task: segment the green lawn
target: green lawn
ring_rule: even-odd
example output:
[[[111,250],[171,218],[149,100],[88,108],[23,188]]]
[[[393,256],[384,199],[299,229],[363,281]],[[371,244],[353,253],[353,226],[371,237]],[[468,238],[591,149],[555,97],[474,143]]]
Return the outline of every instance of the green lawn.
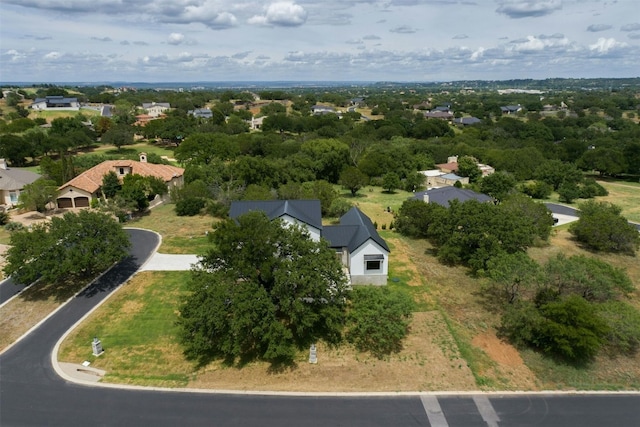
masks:
[[[189,272],[147,272],[138,274],[100,308],[96,311],[65,340],[60,350],[59,360],[81,363],[85,360],[91,362],[91,366],[108,371],[103,381],[121,383],[170,387],[182,387],[186,385],[193,370],[192,364],[184,360],[178,342],[178,328],[176,324],[178,300],[185,293]],[[105,353],[99,357],[93,356],[91,344],[94,337],[99,337]]]

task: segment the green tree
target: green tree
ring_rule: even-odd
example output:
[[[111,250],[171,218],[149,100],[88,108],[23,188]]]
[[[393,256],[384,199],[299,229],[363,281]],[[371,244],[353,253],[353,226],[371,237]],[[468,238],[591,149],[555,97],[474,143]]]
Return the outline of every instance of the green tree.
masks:
[[[421,238],[427,238],[429,235],[429,228],[432,223],[436,221],[443,221],[447,213],[443,206],[433,203],[426,203],[421,200],[412,199],[404,201],[398,212],[395,222],[396,229],[402,234],[406,236]]]
[[[136,174],[130,174],[124,176],[121,192],[120,190],[120,195],[138,211],[141,212],[148,208],[149,204],[149,192],[148,183],[143,176]]]
[[[400,187],[401,183],[400,179],[397,173],[393,172],[387,172],[382,179],[382,186],[388,193],[392,193]]]
[[[367,175],[362,172],[356,167],[347,167],[341,172],[339,182],[342,186],[350,191],[352,196],[355,197],[360,189],[368,184],[369,178]]]
[[[411,296],[404,291],[391,289],[387,287],[364,286],[354,288],[350,296],[351,301],[346,322],[347,328],[346,337],[360,352],[368,351],[376,357],[381,359],[390,354],[399,352],[402,348],[402,343],[408,332],[413,310],[415,305]]]
[[[252,212],[233,220],[229,219],[216,224],[214,233],[210,234],[212,246],[201,259],[199,266],[193,271],[190,286],[191,292],[184,298],[180,311],[181,339],[188,357],[205,363],[213,358],[221,357],[229,361],[260,359],[278,363],[290,363],[298,352],[321,340],[336,344],[340,339],[346,308],[347,284],[340,262],[324,241],[316,242],[310,239],[306,230],[296,226],[285,226],[280,220],[270,221],[262,212]]]
[[[103,176],[101,188],[103,194],[105,198],[109,199],[115,196],[120,190],[122,186],[119,179],[117,175],[114,171],[110,171],[105,175]]]
[[[539,283],[542,279],[540,266],[525,253],[521,252],[511,254],[505,253],[501,253],[489,259],[487,263],[487,271],[489,276],[492,280],[498,294],[512,304],[522,297],[522,295]]]
[[[469,156],[463,156],[458,159],[458,168],[457,175],[464,177],[468,177],[470,182],[476,182],[482,177],[482,173],[477,164],[477,160],[473,157]]]
[[[132,128],[128,125],[121,124],[117,124],[111,127],[102,135],[101,142],[104,144],[114,145],[120,152],[122,146],[129,145],[133,144],[134,140],[134,132]]]
[[[558,295],[577,295],[589,301],[604,302],[633,291],[634,287],[630,279],[624,270],[613,266],[599,259],[580,255],[569,257],[560,254],[550,259],[545,265],[545,285]]]
[[[7,252],[5,274],[10,275],[19,283],[31,283],[41,277],[40,283],[69,283],[76,279],[87,278],[105,270],[126,256],[126,250],[129,246],[128,236],[120,226],[112,217],[102,213],[86,210],[76,213],[67,213],[62,217],[53,217],[50,222],[33,225],[31,230],[19,230],[11,234],[11,246]]]
[[[579,220],[570,225],[569,231],[578,241],[590,248],[598,251],[626,253],[631,255],[635,254],[640,246],[640,235],[634,226],[630,225],[621,214],[621,208],[613,204],[590,200],[580,204]]]
[[[513,176],[504,172],[497,172],[480,179],[480,191],[500,201],[504,200],[515,188],[516,181]]]
[[[35,210],[39,212],[46,212],[48,204],[54,202],[58,193],[56,181],[49,180],[44,178],[40,178],[30,184],[25,185],[19,196],[19,203],[25,210]]]
[[[559,197],[559,201],[566,203],[572,203],[575,199],[579,198],[581,193],[580,188],[575,182],[566,181],[561,184],[557,190]]]

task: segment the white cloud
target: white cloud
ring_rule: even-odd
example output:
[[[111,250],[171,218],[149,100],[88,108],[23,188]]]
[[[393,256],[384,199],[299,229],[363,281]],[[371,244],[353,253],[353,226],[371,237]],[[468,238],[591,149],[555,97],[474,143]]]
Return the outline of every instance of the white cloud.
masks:
[[[516,18],[541,17],[552,13],[562,8],[562,2],[559,0],[523,0],[502,0],[498,2],[500,5],[496,11],[501,14],[504,14],[511,18]]]
[[[390,32],[404,34],[412,34],[416,32],[417,30],[407,25],[402,25],[397,27],[396,27],[389,30]]]
[[[276,2],[267,6],[263,15],[256,15],[248,19],[247,23],[258,25],[266,25],[290,27],[294,27],[299,26],[305,23],[307,19],[307,11],[300,5],[290,2]]]
[[[624,42],[618,42],[613,38],[599,38],[597,42],[591,45],[589,45],[589,49],[593,52],[599,53],[600,54],[604,54],[608,53],[613,50],[627,46]]]
[[[168,36],[167,43],[173,45],[177,45],[181,44],[185,41],[185,37],[183,34],[179,33],[172,33]]]
[[[60,53],[56,51],[53,51],[46,54],[45,54],[43,58],[46,60],[55,60],[61,57],[61,55]]]

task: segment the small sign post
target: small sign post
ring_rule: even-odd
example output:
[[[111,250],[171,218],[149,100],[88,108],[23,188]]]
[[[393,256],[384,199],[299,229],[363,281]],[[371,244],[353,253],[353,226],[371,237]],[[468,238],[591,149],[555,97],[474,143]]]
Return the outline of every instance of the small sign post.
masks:
[[[317,352],[316,345],[314,344],[312,344],[310,348],[310,352],[309,361],[310,364],[317,364]]]

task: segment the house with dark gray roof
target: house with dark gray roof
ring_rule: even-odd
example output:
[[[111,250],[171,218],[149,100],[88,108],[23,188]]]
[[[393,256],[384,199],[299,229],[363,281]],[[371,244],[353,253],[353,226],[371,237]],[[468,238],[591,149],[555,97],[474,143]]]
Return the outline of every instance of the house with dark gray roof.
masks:
[[[212,112],[209,108],[196,108],[198,109],[188,111],[188,114],[192,115],[196,118],[209,119],[213,117]]]
[[[452,186],[446,186],[448,187],[433,188],[423,191],[414,193],[413,199],[421,200],[427,203],[435,203],[447,208],[448,208],[452,200],[457,200],[460,202],[464,202],[468,200],[476,200],[483,203],[486,202],[491,202],[494,200],[490,196],[467,189],[463,189]]]
[[[31,109],[36,110],[69,110],[74,111],[80,109],[80,105],[77,98],[68,97],[60,96],[47,96],[44,98],[36,98],[31,105]]]
[[[355,207],[342,216],[338,225],[322,226],[320,200],[271,200],[269,201],[238,201],[232,202],[229,215],[234,219],[243,214],[253,211],[263,211],[269,219],[280,219],[289,224],[296,224],[307,228],[311,239],[318,241],[322,238],[328,242],[330,247],[334,249],[348,272],[350,283],[359,284],[387,285],[389,247],[379,234],[370,219],[361,211]]]
[[[0,206],[7,208],[12,208],[18,204],[20,193],[25,186],[32,183],[42,176],[38,174],[27,170],[13,168],[9,168],[5,159],[0,159]]]

